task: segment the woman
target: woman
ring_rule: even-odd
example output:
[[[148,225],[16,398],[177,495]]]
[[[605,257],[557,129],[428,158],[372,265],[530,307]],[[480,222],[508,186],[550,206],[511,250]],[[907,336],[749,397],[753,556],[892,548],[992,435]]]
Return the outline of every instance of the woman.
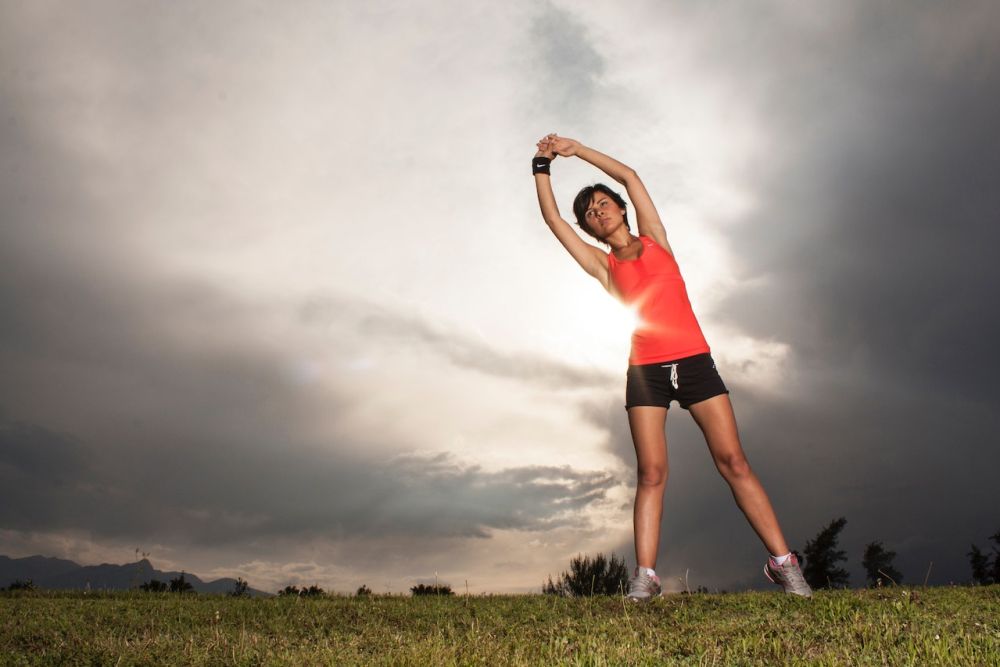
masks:
[[[703,433],[718,470],[729,485],[737,503],[770,554],[764,568],[766,576],[789,593],[812,597],[795,556],[791,554],[765,491],[747,461],[740,442],[728,392],[714,365],[710,350],[690,306],[683,281],[658,214],[640,178],[631,168],[574,140],[549,134],[538,142],[533,164],[538,200],[547,225],[578,264],[613,295],[638,309],[639,322],[633,335],[627,375],[626,408],[637,459],[638,479],[633,516],[637,567],[627,595],[632,600],[647,600],[660,594],[660,582],[655,572],[664,493],[668,468],[664,425],[671,399],[690,412]],[[623,198],[602,183],[582,189],[572,206],[580,229],[611,249],[608,253],[583,241],[560,215],[551,187],[550,162],[558,156],[575,156],[595,166],[624,187],[635,208],[638,236],[632,235]]]

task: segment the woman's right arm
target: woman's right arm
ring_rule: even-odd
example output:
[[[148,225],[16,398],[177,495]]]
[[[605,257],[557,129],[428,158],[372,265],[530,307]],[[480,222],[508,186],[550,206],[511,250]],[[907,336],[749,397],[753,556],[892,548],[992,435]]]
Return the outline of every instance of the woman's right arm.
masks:
[[[539,173],[534,175],[539,204],[544,220],[558,240],[585,271],[599,281],[606,289],[610,289],[610,277],[607,256],[602,250],[585,242],[560,215],[552,189],[550,174]],[[544,139],[537,144],[539,149],[535,156],[555,159],[555,153],[548,149],[548,142]]]

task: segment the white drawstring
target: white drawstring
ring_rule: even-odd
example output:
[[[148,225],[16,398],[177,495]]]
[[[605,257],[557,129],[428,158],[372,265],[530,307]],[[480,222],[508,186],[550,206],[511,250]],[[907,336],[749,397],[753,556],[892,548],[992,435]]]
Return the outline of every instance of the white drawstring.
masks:
[[[678,363],[674,363],[672,364],[668,364],[661,366],[665,368],[669,366],[671,370],[670,380],[675,390],[679,389],[678,376],[677,369]]]

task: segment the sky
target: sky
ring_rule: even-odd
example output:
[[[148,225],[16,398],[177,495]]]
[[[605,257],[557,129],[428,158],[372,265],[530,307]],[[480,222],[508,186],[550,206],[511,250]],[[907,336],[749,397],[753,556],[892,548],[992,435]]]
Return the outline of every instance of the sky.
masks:
[[[996,340],[1000,337],[995,249],[1000,242],[1000,5],[990,2],[424,2],[0,2],[0,554],[66,557],[84,565],[149,558],[157,568],[191,571],[204,579],[238,575],[260,590],[316,584],[331,591],[405,592],[418,583],[445,582],[458,592],[537,592],[578,554],[617,553],[633,566],[631,513],[636,471],[623,400],[632,315],[574,263],[541,220],[528,166],[537,140],[550,131],[577,139],[634,167],[656,203],[714,358],[729,388],[744,448],[775,507],[789,544],[797,550],[837,516],[848,519],[839,541],[854,585],[863,585],[863,546],[877,540],[894,552],[905,583],[958,584],[971,578],[966,552],[1000,529]],[[657,570],[667,590],[764,588],[764,549],[736,506],[690,416],[674,404],[666,421],[670,468]],[[552,182],[564,219],[579,188],[611,179],[578,158],[556,158]]]

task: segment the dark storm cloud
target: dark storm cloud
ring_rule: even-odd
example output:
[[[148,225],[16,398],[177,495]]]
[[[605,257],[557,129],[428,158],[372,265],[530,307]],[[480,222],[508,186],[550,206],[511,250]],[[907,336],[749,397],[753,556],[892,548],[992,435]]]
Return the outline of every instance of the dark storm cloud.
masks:
[[[589,118],[591,104],[601,85],[601,79],[605,70],[605,61],[591,44],[589,30],[573,14],[545,2],[540,5],[540,12],[531,25],[531,39],[527,45],[529,64],[541,85],[534,98],[545,102],[532,112],[556,111],[562,126],[569,124],[578,126]],[[540,122],[536,116],[535,123]]]
[[[962,555],[972,535],[994,529],[998,487],[988,471],[1000,468],[1000,451],[991,445],[997,426],[993,350],[1000,328],[1000,313],[992,306],[1000,273],[990,249],[1000,241],[1000,191],[992,184],[1000,170],[1000,51],[992,37],[1000,23],[1000,9],[983,4],[918,10],[859,5],[841,42],[820,47],[784,75],[781,93],[759,104],[774,126],[779,158],[774,169],[757,169],[751,183],[762,204],[733,239],[749,276],[766,276],[771,289],[736,291],[720,309],[744,330],[789,342],[808,394],[791,407],[813,418],[797,420],[779,405],[760,405],[747,417],[747,427],[785,448],[810,448],[814,465],[793,468],[792,475],[811,474],[827,487],[830,517],[844,512],[862,534],[890,533],[895,541],[914,543],[908,557],[941,563],[934,551],[946,551],[948,568],[938,574],[957,579],[968,575]],[[781,68],[779,52],[760,65]]]
[[[846,48],[813,56],[813,67],[790,73],[780,97],[762,105],[779,133],[779,171],[761,170],[754,188],[763,204],[734,241],[750,275],[767,276],[774,289],[734,292],[721,310],[757,336],[780,332],[804,359],[838,360],[866,370],[869,387],[933,387],[946,379],[951,393],[973,401],[995,391],[989,354],[1000,329],[1000,313],[990,306],[1000,272],[990,250],[999,240],[1000,191],[993,185],[1000,168],[1000,67],[995,46],[986,60],[977,34],[959,33],[946,58],[931,38],[947,39],[946,28],[919,39],[919,13],[898,15],[874,8],[862,10]],[[1000,25],[1000,12],[994,12],[979,30],[991,31]],[[850,77],[850,89],[820,90]],[[947,9],[939,17],[943,24],[955,19]]]
[[[73,439],[30,424],[18,423],[0,423],[0,465],[36,482],[41,479],[52,479],[63,483],[90,469],[83,444]]]
[[[745,185],[758,201],[751,214],[727,230],[745,282],[714,309],[713,317],[758,338],[778,340],[791,346],[789,364],[800,382],[798,394],[772,399],[749,381],[729,384],[744,447],[774,504],[791,547],[799,549],[835,516],[849,519],[841,539],[856,586],[864,582],[860,567],[864,545],[877,539],[898,552],[897,562],[909,583],[921,583],[932,562],[930,582],[968,581],[967,547],[997,530],[999,449],[994,444],[998,428],[995,341],[1000,334],[1000,314],[994,305],[1000,271],[991,254],[1000,240],[1000,190],[995,185],[1000,164],[1000,49],[993,38],[1000,23],[997,5],[969,4],[959,6],[841,5],[825,21],[803,26],[786,15],[735,8],[725,12],[694,10],[687,18],[701,35],[706,74],[726,81],[745,112],[755,114],[767,139],[761,161],[747,167]],[[664,515],[663,568],[676,577],[693,567],[693,585],[728,588],[768,585],[759,574],[762,549],[714,468],[700,432],[684,410],[671,409],[667,428],[671,470]],[[635,460],[619,403],[584,412],[610,424],[608,447],[631,466]]]
[[[545,530],[560,526],[586,525],[579,512],[620,482],[607,473],[575,471],[569,467],[530,466],[491,472],[462,464],[446,454],[430,457],[408,455],[387,459],[353,457],[340,450],[316,450],[290,444],[277,450],[252,443],[205,442],[198,446],[176,442],[173,449],[145,446],[143,453],[116,452],[114,456],[131,458],[126,466],[107,465],[109,457],[99,444],[88,445],[31,424],[4,423],[0,427],[0,487],[0,521],[6,529],[41,531],[83,528],[97,538],[148,538],[207,545],[240,544],[264,538],[355,537],[488,537],[490,529]],[[64,468],[73,475],[52,474]]]

